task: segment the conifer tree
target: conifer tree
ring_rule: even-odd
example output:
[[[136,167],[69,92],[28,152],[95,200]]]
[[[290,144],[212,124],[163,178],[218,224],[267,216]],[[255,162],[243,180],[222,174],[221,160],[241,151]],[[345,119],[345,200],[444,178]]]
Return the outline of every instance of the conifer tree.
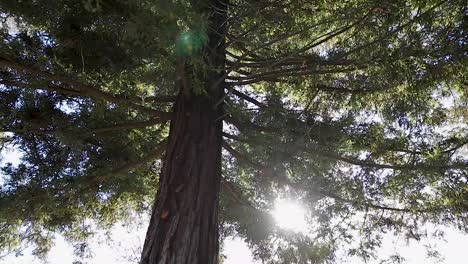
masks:
[[[52,245],[54,233],[60,233],[78,246],[98,228],[107,229],[118,221],[125,221],[131,212],[152,212],[140,263],[220,263],[220,242],[226,236],[239,235],[247,241],[255,256],[267,263],[340,263],[339,256],[358,256],[365,260],[375,258],[384,233],[397,233],[409,240],[421,240],[427,236],[423,224],[430,223],[439,227],[449,225],[468,233],[467,115],[466,2],[461,0],[417,1],[194,0],[190,1],[172,0],[34,0],[0,0],[0,127],[2,148],[13,147],[22,153],[20,165],[3,165],[0,195],[0,249],[13,253],[26,244],[33,244],[37,256],[44,256]],[[285,231],[274,224],[270,213],[278,196],[289,196],[301,201],[309,212],[310,231],[306,234]],[[399,262],[400,256],[392,256],[390,261]]]

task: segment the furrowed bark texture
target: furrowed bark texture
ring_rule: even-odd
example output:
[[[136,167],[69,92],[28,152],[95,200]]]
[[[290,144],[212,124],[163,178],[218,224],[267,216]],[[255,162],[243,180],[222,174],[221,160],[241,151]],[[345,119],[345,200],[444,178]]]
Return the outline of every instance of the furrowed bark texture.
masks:
[[[218,245],[218,202],[221,167],[221,139],[222,122],[216,119],[220,117],[217,111],[213,111],[210,103],[200,98],[193,98],[190,102],[181,97],[176,106],[177,113],[176,118],[171,124],[171,132],[160,180],[160,187],[147,235],[144,248],[142,263],[149,264],[158,263],[217,263]]]
[[[226,5],[218,0],[211,3],[211,8],[217,12],[210,12],[209,21],[212,29],[208,32],[209,41],[205,51],[207,64],[213,70],[207,70],[204,74],[200,74],[186,67],[177,85],[181,90],[174,107],[174,115],[171,121],[169,140],[163,163],[159,187],[144,245],[140,264],[213,264],[218,263],[219,244],[218,239],[218,209],[221,173],[222,119],[222,113],[221,106],[215,107],[216,102],[222,98],[224,93],[224,81],[219,81],[225,72],[219,70],[225,67],[225,43],[224,38],[226,14],[218,10],[226,10]],[[191,85],[192,76],[206,76],[201,78],[204,83],[206,94],[195,94]]]

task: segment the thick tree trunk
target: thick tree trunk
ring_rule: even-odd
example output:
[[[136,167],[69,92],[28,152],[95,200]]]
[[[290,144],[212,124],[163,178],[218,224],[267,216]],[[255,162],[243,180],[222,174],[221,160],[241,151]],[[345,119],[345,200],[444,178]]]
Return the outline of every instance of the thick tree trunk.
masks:
[[[224,82],[219,81],[225,72],[218,69],[224,69],[225,59],[224,33],[226,15],[219,10],[226,10],[226,5],[218,0],[212,2],[212,8],[217,12],[211,12],[209,20],[212,29],[208,35],[209,39],[205,54],[206,64],[209,68],[205,73],[193,72],[183,73],[177,85],[181,90],[174,108],[174,115],[171,122],[169,140],[163,164],[158,191],[142,253],[141,264],[213,264],[218,263],[219,244],[218,239],[218,208],[221,172],[222,120],[222,113],[221,106],[215,107],[216,102],[223,98],[224,88]],[[191,85],[192,76],[205,76],[197,78],[204,83],[205,93],[195,93]]]
[[[149,264],[158,263],[190,263],[205,264],[217,263],[218,249],[218,201],[221,172],[221,141],[222,123],[219,119],[219,111],[213,111],[212,107],[213,103],[203,98],[196,97],[188,101],[182,95],[176,105],[176,117],[172,123],[168,146],[160,179],[160,188],[157,195],[156,205],[153,211],[144,247],[141,263]]]

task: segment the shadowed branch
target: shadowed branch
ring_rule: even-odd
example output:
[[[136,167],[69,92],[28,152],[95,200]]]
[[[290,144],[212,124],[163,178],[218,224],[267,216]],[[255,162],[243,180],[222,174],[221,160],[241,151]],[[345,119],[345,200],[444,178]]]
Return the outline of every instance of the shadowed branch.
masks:
[[[312,190],[304,189],[304,185],[294,183],[285,177],[280,177],[287,180],[286,184],[300,190],[311,192],[316,192],[322,195],[336,200],[342,202],[344,202],[356,207],[367,207],[380,210],[385,210],[399,212],[403,213],[416,212],[425,213],[429,212],[433,212],[434,210],[419,209],[407,208],[397,208],[384,205],[375,204],[370,201],[356,201],[349,199],[344,198],[338,195],[331,192],[325,190],[319,187]],[[270,169],[266,171],[267,166],[261,164],[253,161],[249,159],[243,154],[231,147],[228,143],[224,142],[222,147],[227,150],[230,154],[240,162],[270,174],[276,174]],[[278,175],[270,175],[273,176],[278,177]]]
[[[20,73],[27,73],[35,78],[41,79],[47,81],[47,85],[42,87],[34,85],[20,83],[16,82],[15,86],[27,88],[53,90],[53,91],[62,92],[69,94],[78,95],[86,97],[97,98],[120,105],[124,105],[129,107],[158,117],[166,115],[167,113],[143,106],[139,104],[140,100],[136,98],[129,98],[118,96],[100,89],[100,88],[93,85],[82,83],[63,75],[50,73],[42,70],[30,65],[26,65],[0,56],[0,66],[13,70]],[[64,85],[69,87],[63,87]],[[5,81],[3,81],[6,85]]]

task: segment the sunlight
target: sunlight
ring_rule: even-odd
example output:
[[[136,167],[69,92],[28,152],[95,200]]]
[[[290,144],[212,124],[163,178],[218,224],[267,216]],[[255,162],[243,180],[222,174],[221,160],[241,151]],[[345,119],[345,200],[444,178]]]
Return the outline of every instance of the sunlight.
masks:
[[[282,228],[290,230],[296,232],[300,232],[305,233],[307,230],[307,223],[305,218],[306,214],[305,209],[301,205],[294,201],[285,199],[277,199],[276,204],[275,202],[275,207],[272,213],[278,226]]]

